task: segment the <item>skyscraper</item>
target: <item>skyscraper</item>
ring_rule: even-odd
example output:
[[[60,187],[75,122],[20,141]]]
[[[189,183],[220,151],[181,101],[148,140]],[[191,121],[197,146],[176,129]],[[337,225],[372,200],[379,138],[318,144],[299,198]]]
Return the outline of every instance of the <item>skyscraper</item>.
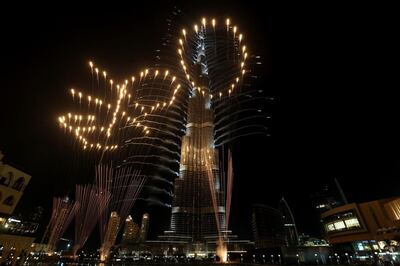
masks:
[[[134,243],[138,240],[139,232],[139,228],[138,224],[135,223],[130,215],[126,218],[124,230],[122,237],[122,243],[125,244],[130,244]]]
[[[119,226],[120,218],[117,212],[112,212],[109,219],[106,231],[105,238],[103,244],[101,248],[101,261],[102,261],[106,260],[109,254],[110,250],[115,243],[117,235],[119,230]]]
[[[298,234],[296,225],[294,217],[288,204],[284,198],[282,198],[279,205],[279,208],[283,216],[284,228],[285,229],[286,241],[287,246],[294,246],[298,245]]]
[[[149,225],[149,215],[150,214],[147,213],[143,214],[142,221],[141,225],[139,238],[139,242],[143,242],[147,240],[147,237]]]
[[[186,135],[182,139],[180,170],[180,177],[175,180],[175,195],[173,203],[171,223],[171,229],[175,234],[190,237],[194,242],[203,240],[205,236],[218,235],[216,220],[212,200],[212,193],[217,193],[221,194],[219,179],[218,152],[214,147],[214,137],[213,111],[210,107],[210,97],[203,94],[202,91],[208,92],[208,79],[200,62],[196,65],[199,74],[197,83],[199,85],[198,89],[194,90],[188,104],[187,123]],[[224,219],[225,207],[218,201],[218,209],[219,225],[221,230],[225,230],[225,223]],[[206,164],[207,160],[211,162],[215,187],[210,187],[210,184]]]

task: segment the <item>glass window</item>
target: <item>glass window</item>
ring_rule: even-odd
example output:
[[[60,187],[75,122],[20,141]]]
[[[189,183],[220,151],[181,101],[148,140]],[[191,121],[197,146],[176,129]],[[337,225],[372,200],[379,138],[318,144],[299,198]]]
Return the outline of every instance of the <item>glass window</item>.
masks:
[[[334,223],[331,223],[326,225],[326,231],[328,232],[336,230],[335,229],[334,225],[332,224]]]
[[[345,228],[346,228],[345,223],[342,221],[338,221],[334,223],[334,225],[336,229],[337,230],[341,230]]]
[[[343,222],[345,222],[347,228],[360,227],[360,226],[359,222],[357,218],[349,218],[351,219],[347,219]]]

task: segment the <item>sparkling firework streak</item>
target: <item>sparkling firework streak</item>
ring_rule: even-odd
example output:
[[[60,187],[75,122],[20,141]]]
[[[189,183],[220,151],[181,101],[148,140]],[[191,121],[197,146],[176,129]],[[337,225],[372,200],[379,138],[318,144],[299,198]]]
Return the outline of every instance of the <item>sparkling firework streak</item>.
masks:
[[[75,226],[75,244],[73,248],[74,255],[76,255],[77,251],[84,246],[91,233],[96,225],[99,218],[103,213],[107,207],[110,200],[111,196],[110,192],[98,189],[96,186],[88,184],[89,185],[76,185],[76,202],[80,205],[76,213]]]
[[[42,242],[44,242],[44,239],[48,237],[48,242],[47,240],[48,245],[52,251],[54,251],[57,243],[63,235],[69,225],[74,217],[77,209],[79,207],[77,203],[72,201],[67,198],[53,198],[53,209],[50,221],[45,233],[43,236]]]
[[[110,83],[109,89],[105,89],[104,97],[95,96],[73,88],[69,90],[72,100],[79,108],[79,110],[86,109],[84,113],[70,112],[58,117],[59,126],[70,134],[74,136],[81,145],[84,150],[99,150],[105,152],[114,151],[122,146],[124,138],[124,129],[129,128],[133,128],[143,136],[149,135],[152,130],[158,130],[150,125],[146,126],[147,118],[153,115],[164,116],[167,109],[176,102],[180,100],[178,96],[181,88],[180,84],[176,82],[176,77],[171,75],[168,69],[146,69],[140,72],[139,79],[132,76],[130,80],[127,79],[121,84],[114,85],[113,79],[107,79],[106,71],[103,71],[104,83]],[[154,99],[145,94],[152,95],[152,89],[148,90],[149,86],[157,88],[153,90],[163,91],[165,95]],[[101,94],[100,83],[97,83],[96,93]],[[94,63],[88,62],[92,71]],[[98,68],[95,68],[98,74]]]
[[[256,65],[261,64],[259,56],[251,56],[248,47],[244,43],[244,36],[229,18],[220,22],[215,19],[202,18],[201,23],[195,24],[193,28],[189,27],[182,29],[177,51],[182,71],[187,79],[187,85],[193,90],[199,90],[205,94],[197,84],[202,80],[196,80],[196,71],[194,67],[196,62],[203,61],[201,68],[208,76],[211,102],[215,115],[215,146],[219,147],[229,143],[241,137],[253,135],[268,135],[268,129],[265,125],[270,116],[266,115],[264,106],[266,101],[273,99],[264,95],[262,90],[255,90],[250,86],[255,84],[258,77],[250,67],[255,62],[248,62],[249,58],[256,61]]]
[[[115,170],[111,167],[106,165],[98,165],[96,168],[96,184],[100,191],[108,191],[111,195],[110,201],[106,209],[101,216],[99,223],[100,227],[100,234],[102,245],[102,258],[107,258],[109,250],[113,245],[120,228],[122,228],[124,222],[128,216],[131,209],[137,198],[146,179],[144,176],[139,176],[138,171],[129,166],[127,167],[121,167]],[[118,221],[115,226],[118,228],[111,233],[109,231],[111,221],[109,219],[114,212],[114,217],[118,217]]]
[[[122,167],[133,167],[135,176],[146,176],[148,182],[143,189],[172,199],[173,180],[179,176],[178,172],[180,159],[181,137],[185,135],[187,116],[188,102],[195,92],[207,98],[210,106],[214,113],[214,147],[220,149],[241,137],[256,135],[268,135],[268,129],[265,125],[270,116],[266,114],[265,103],[274,98],[266,97],[262,89],[256,89],[258,77],[254,70],[261,63],[259,56],[251,55],[248,46],[244,44],[244,36],[229,18],[223,21],[215,19],[203,18],[199,23],[168,34],[170,39],[163,40],[163,50],[156,68],[148,68],[141,71],[135,76],[118,83],[110,78],[108,72],[101,70],[89,61],[91,77],[91,90],[69,89],[75,111],[61,115],[58,119],[61,128],[74,139],[74,143],[90,154],[98,154],[101,162],[106,155]],[[229,151],[228,158],[228,173],[221,178],[226,198],[215,199],[217,205],[221,202],[230,210],[233,178],[231,156]],[[107,210],[108,215],[100,219],[102,233],[104,237],[110,212]],[[160,189],[156,187],[161,177],[163,185],[168,184],[168,189]],[[229,222],[230,211],[227,209],[225,220]],[[199,71],[207,75],[198,77]],[[206,84],[207,90],[201,84]]]

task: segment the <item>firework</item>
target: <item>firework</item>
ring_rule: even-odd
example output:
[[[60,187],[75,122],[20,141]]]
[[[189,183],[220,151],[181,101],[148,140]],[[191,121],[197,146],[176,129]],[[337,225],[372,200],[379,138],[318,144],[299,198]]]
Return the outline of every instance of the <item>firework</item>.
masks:
[[[77,203],[70,200],[66,197],[67,198],[53,198],[53,209],[50,221],[45,233],[43,236],[42,243],[48,236],[48,245],[52,251],[54,251],[57,243],[63,235],[65,231],[71,222],[73,218],[78,207]]]
[[[114,245],[118,233],[124,222],[128,216],[131,209],[137,198],[146,179],[144,176],[139,176],[137,170],[133,170],[132,167],[121,167],[115,170],[111,167],[104,165],[98,165],[96,169],[96,184],[100,191],[106,191],[110,192],[111,198],[104,212],[100,215],[100,219],[99,223],[100,227],[100,235],[102,244],[101,251],[101,259],[104,260],[107,258],[110,248]]]
[[[111,195],[108,191],[98,189],[96,186],[88,184],[89,185],[76,185],[76,202],[80,205],[76,213],[75,226],[75,244],[73,248],[73,252],[75,256],[79,249],[83,247],[90,235],[96,225],[99,218],[107,207],[110,199]]]

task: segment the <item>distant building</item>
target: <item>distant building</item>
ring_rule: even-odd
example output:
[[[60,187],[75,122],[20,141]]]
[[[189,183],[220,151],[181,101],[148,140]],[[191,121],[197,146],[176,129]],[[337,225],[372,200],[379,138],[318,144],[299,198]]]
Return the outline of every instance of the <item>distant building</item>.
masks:
[[[278,248],[282,247],[286,245],[286,237],[285,232],[284,221],[282,212],[277,209],[264,205],[257,204],[253,205],[252,222],[252,227],[255,244],[256,248]]]
[[[327,184],[324,185],[321,190],[318,191],[311,196],[311,199],[313,203],[315,210],[320,214],[328,210],[344,205],[348,203],[344,193],[337,179],[335,178],[333,183]]]
[[[385,199],[358,204],[354,203],[341,206],[327,211],[322,214],[322,220],[329,242],[338,248],[345,249],[352,253],[358,257],[368,257],[372,256],[376,259],[380,255],[388,255],[396,257],[400,251],[400,197]],[[400,262],[398,256],[396,261]]]
[[[112,212],[108,221],[108,222],[105,235],[101,249],[100,256],[101,261],[105,261],[108,257],[109,253],[111,249],[114,245],[118,234],[119,229],[120,217],[117,213],[118,212]]]
[[[310,236],[310,235],[305,234],[301,234],[298,239],[298,245],[302,247],[329,247],[329,243],[324,239],[319,238]]]
[[[28,184],[31,178],[31,176],[7,164],[3,163],[2,159],[3,155],[0,150],[0,216],[4,217],[0,219],[0,223],[4,224],[6,220],[5,220],[4,216],[11,215],[23,194],[24,189]]]
[[[149,215],[150,214],[146,213],[144,215],[143,213],[141,225],[139,238],[139,242],[143,242],[147,240],[148,231],[149,227]]]
[[[43,207],[39,206],[38,206],[34,208],[30,214],[28,218],[29,220],[33,222],[37,222],[39,223],[43,217],[44,209]]]
[[[138,240],[139,236],[139,225],[133,221],[132,217],[129,215],[126,220],[125,222],[124,231],[122,237],[122,244],[126,245],[127,244],[132,244],[136,242]]]
[[[298,234],[296,225],[294,217],[288,204],[284,198],[282,198],[279,204],[279,210],[281,211],[283,218],[285,233],[286,245],[289,246],[297,246],[298,244]]]

